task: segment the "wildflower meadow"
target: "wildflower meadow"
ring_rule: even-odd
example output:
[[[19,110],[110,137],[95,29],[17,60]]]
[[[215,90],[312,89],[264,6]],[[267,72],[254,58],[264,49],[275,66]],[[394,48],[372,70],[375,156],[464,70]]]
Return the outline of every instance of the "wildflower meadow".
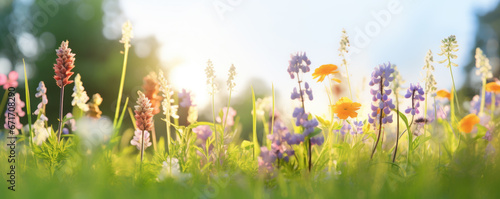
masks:
[[[439,52],[428,51],[421,59],[420,81],[406,82],[407,77],[414,75],[401,72],[395,63],[388,61],[371,66],[365,81],[349,75],[358,72],[350,58],[351,44],[349,32],[343,29],[337,43],[339,63],[317,63],[307,51],[289,52],[289,59],[283,59],[277,68],[288,77],[286,84],[293,86],[291,90],[277,90],[273,83],[270,92],[257,97],[258,87],[244,87],[236,82],[240,75],[238,64],[226,66],[227,71],[216,71],[216,57],[199,63],[199,71],[191,72],[204,74],[202,86],[207,94],[208,108],[202,108],[193,101],[197,94],[186,88],[174,86],[164,69],[146,71],[145,76],[127,76],[135,65],[128,63],[128,57],[134,47],[134,25],[128,21],[122,24],[121,39],[113,41],[122,47],[121,52],[113,52],[120,61],[120,70],[115,72],[119,86],[109,93],[86,89],[88,76],[81,74],[78,47],[81,43],[73,44],[71,39],[57,41],[58,47],[50,52],[54,70],[39,72],[51,80],[30,84],[28,78],[29,69],[24,64],[21,72],[14,70],[0,76],[1,104],[0,157],[0,198],[500,198],[500,172],[500,79],[493,75],[492,62],[480,47],[475,50],[475,75],[481,82],[481,89],[468,98],[456,93],[458,88],[455,76],[462,66],[457,64],[460,37],[451,35],[434,42],[441,47]],[[436,68],[445,68],[449,73],[451,87],[439,87],[436,82],[443,78],[435,75]],[[251,111],[238,109],[234,104],[242,100],[233,96],[236,91],[249,94],[245,104]],[[131,97],[125,94],[124,85],[132,81],[130,77],[142,80]],[[103,101],[115,101],[111,115],[103,114]],[[315,113],[311,107],[322,106],[327,114]],[[327,104],[316,99],[319,94],[328,96]],[[278,106],[281,101],[290,101],[291,107]],[[335,92],[339,85],[347,89],[343,93]],[[364,89],[358,88],[354,82],[362,82]],[[243,118],[250,124],[242,129]]]

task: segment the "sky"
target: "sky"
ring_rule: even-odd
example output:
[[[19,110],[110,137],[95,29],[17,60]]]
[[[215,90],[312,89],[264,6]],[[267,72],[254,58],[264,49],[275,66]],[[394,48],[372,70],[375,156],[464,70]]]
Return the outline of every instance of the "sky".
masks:
[[[318,115],[329,113],[324,105],[329,103],[325,91],[326,83],[317,83],[312,79],[311,72],[322,64],[341,64],[338,54],[339,42],[342,29],[346,30],[351,41],[351,50],[348,68],[355,101],[366,102],[367,88],[367,81],[374,67],[380,64],[390,62],[397,65],[407,85],[421,81],[425,55],[430,48],[436,61],[443,59],[436,54],[440,52],[441,39],[456,34],[460,50],[457,52],[459,68],[453,68],[455,80],[458,88],[464,82],[465,74],[458,69],[470,61],[468,56],[473,48],[477,23],[476,16],[493,9],[498,0],[445,0],[441,1],[429,0],[388,0],[376,1],[362,0],[340,1],[270,0],[185,0],[181,1],[157,0],[121,0],[120,5],[125,15],[133,24],[135,38],[154,36],[159,40],[161,46],[159,55],[166,70],[170,71],[170,80],[175,88],[186,88],[195,93],[196,103],[202,107],[209,103],[204,70],[208,59],[213,61],[217,77],[221,80],[220,92],[226,92],[225,80],[230,66],[234,64],[237,70],[236,89],[235,95],[250,91],[249,80],[256,77],[271,87],[272,83],[280,94],[278,100],[281,107],[298,106],[288,97],[297,83],[286,72],[291,53],[306,52],[311,62],[311,71],[304,78],[312,87],[315,98],[314,102],[305,102],[310,111]],[[438,88],[451,89],[451,77],[448,69],[442,64],[435,63]],[[135,46],[135,52],[139,54],[148,50],[147,46]],[[339,68],[344,74],[345,68]]]

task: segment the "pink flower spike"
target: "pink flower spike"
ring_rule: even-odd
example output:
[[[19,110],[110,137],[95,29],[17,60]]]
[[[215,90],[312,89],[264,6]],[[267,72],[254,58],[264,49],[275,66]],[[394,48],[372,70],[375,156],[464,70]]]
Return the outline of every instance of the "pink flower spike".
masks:
[[[11,71],[8,75],[8,79],[4,74],[0,74],[0,85],[3,85],[3,87],[5,90],[11,87],[17,88],[18,84],[17,79],[18,81],[18,73],[15,71]]]

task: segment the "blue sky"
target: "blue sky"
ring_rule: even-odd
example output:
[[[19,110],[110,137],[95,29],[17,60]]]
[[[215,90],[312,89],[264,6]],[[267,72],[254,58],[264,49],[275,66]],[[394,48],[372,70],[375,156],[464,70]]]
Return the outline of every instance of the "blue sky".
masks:
[[[459,57],[456,61],[462,68],[469,60],[468,55],[473,47],[477,22],[476,15],[492,9],[496,6],[497,0],[465,0],[461,1],[409,0],[376,1],[360,0],[346,1],[254,0],[192,0],[174,1],[152,0],[122,0],[120,4],[124,10],[126,18],[130,19],[134,27],[134,33],[136,37],[156,36],[162,46],[159,55],[165,66],[169,68],[171,82],[178,88],[187,88],[195,92],[197,103],[203,106],[207,103],[204,69],[209,58],[213,61],[218,78],[222,81],[227,78],[227,71],[232,63],[238,71],[237,88],[239,92],[249,92],[246,83],[253,77],[259,77],[270,86],[272,82],[282,95],[279,100],[282,107],[295,105],[288,97],[295,84],[289,77],[286,70],[290,54],[299,51],[305,51],[312,62],[312,70],[323,64],[340,64],[338,52],[341,30],[345,28],[351,40],[351,45],[359,49],[356,53],[351,53],[349,71],[352,83],[353,91],[359,94],[356,98],[363,102],[367,83],[362,80],[368,78],[374,66],[388,61],[398,65],[407,84],[422,81],[421,71],[426,53],[430,48],[434,53],[435,61],[442,59],[436,54],[440,52],[440,41],[451,34],[456,35],[460,49],[457,53]],[[311,112],[318,114],[326,114],[327,96],[324,91],[325,84],[315,83],[309,74],[305,79],[312,85],[316,103],[307,102]],[[441,64],[435,63],[438,88],[451,88],[451,78],[448,69]],[[457,68],[453,68],[457,86],[462,84],[465,75]],[[147,51],[147,46],[138,44],[135,49],[139,53]],[[221,92],[225,92],[225,85],[220,85]],[[362,43],[362,35],[366,35]]]

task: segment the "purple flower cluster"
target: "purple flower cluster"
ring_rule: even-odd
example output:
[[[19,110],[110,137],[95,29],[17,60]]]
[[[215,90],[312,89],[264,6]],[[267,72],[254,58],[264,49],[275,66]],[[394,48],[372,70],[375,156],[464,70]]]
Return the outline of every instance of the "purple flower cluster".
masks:
[[[411,113],[411,115],[419,114],[420,113],[418,109],[420,106],[420,102],[425,100],[423,96],[424,95],[424,91],[422,87],[417,83],[416,85],[412,84],[410,84],[410,88],[408,89],[406,95],[405,93],[405,98],[411,98],[412,102],[412,106],[407,108],[405,111],[406,115],[407,114]]]
[[[280,120],[276,120],[273,129],[273,134],[268,136],[267,138],[272,142],[271,145],[271,151],[277,158],[282,159],[288,163],[289,157],[294,155],[294,151],[291,145],[295,144],[299,144],[303,139],[303,138],[302,134],[293,134],[289,132],[287,127]]]
[[[35,95],[36,98],[40,98],[43,100],[38,104],[37,108],[34,113],[36,115],[40,114],[40,110],[42,113],[42,115],[45,111],[45,105],[48,104],[48,100],[46,95],[47,89],[45,86],[43,81],[41,81],[40,80],[39,85],[36,90],[38,91]]]
[[[363,130],[364,123],[361,121],[353,121],[352,124],[347,123],[344,119],[342,126],[340,130],[334,130],[335,133],[339,133],[343,136],[347,134],[347,133],[351,133],[353,135],[359,134],[363,134],[364,133]]]
[[[310,71],[310,67],[311,62],[307,57],[305,52],[303,53],[298,53],[294,55],[291,55],[291,59],[289,62],[289,66],[287,70],[287,71],[292,79],[294,79],[296,74],[298,74],[301,70],[304,74],[305,73]]]
[[[185,90],[187,89],[182,89],[182,92],[178,93],[178,97],[180,101],[179,105],[182,107],[187,108],[188,108],[193,105],[193,101],[192,99],[191,92]]]
[[[382,124],[391,123],[393,122],[392,117],[391,110],[395,108],[391,98],[388,96],[393,92],[389,87],[390,83],[395,79],[392,75],[394,71],[390,63],[387,64],[383,64],[376,67],[374,71],[371,75],[371,79],[369,85],[374,88],[369,91],[373,95],[372,100],[373,101],[371,107],[372,113],[370,113],[368,119],[369,123],[375,125],[375,121],[380,119],[382,116]]]
[[[274,170],[273,164],[276,160],[277,156],[271,151],[270,151],[265,147],[261,147],[260,157],[259,155],[258,160],[259,169],[260,173],[267,174],[272,173]]]
[[[475,95],[471,101],[470,104],[470,113],[479,114],[480,108],[481,97],[479,95]],[[485,92],[485,102],[484,104],[485,108],[489,108],[492,104],[492,92]],[[495,100],[495,105],[496,107],[500,106],[500,100]],[[500,94],[496,94],[495,99],[500,99]]]

